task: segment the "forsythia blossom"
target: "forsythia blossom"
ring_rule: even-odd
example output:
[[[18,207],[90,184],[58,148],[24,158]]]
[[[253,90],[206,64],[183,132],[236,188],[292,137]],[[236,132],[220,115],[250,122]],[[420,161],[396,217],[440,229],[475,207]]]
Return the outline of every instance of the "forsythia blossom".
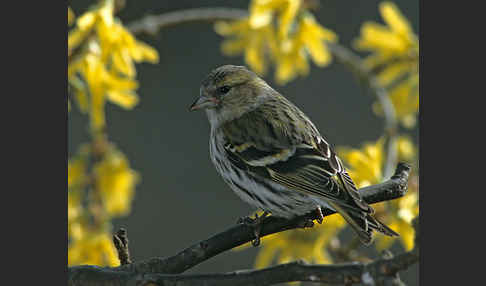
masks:
[[[89,264],[114,266],[119,262],[111,239],[111,218],[129,214],[136,184],[139,180],[139,174],[130,168],[127,158],[104,138],[105,126],[105,102],[110,101],[126,109],[131,109],[138,103],[136,73],[134,63],[145,61],[153,63],[158,62],[158,54],[155,49],[139,41],[114,16],[115,0],[104,0],[76,19],[72,10],[68,7],[68,26],[73,25],[68,35],[68,74],[69,90],[82,113],[87,113],[90,117],[92,144],[84,146],[68,163],[68,265]]]
[[[303,229],[295,229],[266,236],[262,240],[262,244],[255,260],[254,268],[264,268],[273,264],[274,262],[278,264],[285,263],[296,260],[302,259],[309,263],[325,264],[329,264],[333,262],[332,258],[326,248],[346,225],[345,220],[338,215],[332,215],[325,218],[325,225],[315,225],[312,230]],[[239,250],[245,249],[252,244],[248,243],[234,249]]]
[[[380,203],[373,205],[376,211],[377,216],[385,223],[400,234],[399,238],[405,248],[408,250],[412,249],[414,245],[414,231],[410,221],[419,214],[418,195],[418,188],[413,184],[409,184],[407,195],[399,199]],[[362,149],[340,148],[337,151],[345,163],[350,166],[349,173],[359,187],[364,187],[368,185],[380,183],[382,180],[382,172],[385,154],[384,149],[384,139],[382,138],[375,143],[365,143]],[[415,153],[415,148],[409,137],[401,136],[397,140],[397,150],[399,159],[408,161],[414,159]],[[385,236],[376,236],[376,248],[380,250],[384,249],[390,246],[395,240]]]
[[[116,251],[110,237],[107,233],[93,233],[85,236],[81,239],[75,241],[68,246],[68,266],[81,264],[96,265],[117,266],[119,263]]]
[[[131,169],[125,156],[120,152],[116,150],[109,150],[101,162],[95,166],[94,171],[97,177],[96,184],[96,188],[100,194],[102,202],[108,214],[112,216],[118,216],[125,215],[130,212],[131,203],[134,193],[134,189],[139,177],[138,173]]]
[[[385,26],[372,22],[368,22],[364,23],[361,29],[361,36],[355,42],[355,47],[360,50],[373,52],[364,62],[373,72],[375,72],[380,83],[388,89],[393,104],[398,117],[404,126],[409,127],[413,127],[416,122],[416,116],[419,106],[419,41],[407,19],[402,15],[396,5],[390,2],[382,2],[379,7],[380,12],[387,26]],[[381,106],[376,102],[373,107],[374,111],[378,114],[382,114]]]
[[[231,37],[222,43],[222,52],[228,55],[237,55],[243,53],[247,63],[253,70],[261,75],[265,73],[270,62],[276,66],[275,78],[278,83],[284,84],[300,75],[307,75],[309,71],[308,61],[309,57],[319,66],[324,66],[330,64],[331,56],[325,45],[324,41],[336,42],[337,38],[336,34],[317,23],[314,18],[305,8],[301,0],[253,0],[250,4],[248,18],[231,22],[218,22],[215,26],[216,32],[223,36]]]
[[[362,150],[343,147],[337,149],[340,156],[349,167],[349,173],[359,188],[378,183],[382,180],[382,171],[384,160],[384,139],[382,138],[374,143],[367,143],[363,146]]]
[[[74,13],[70,7],[68,7],[68,26],[72,24],[74,20],[75,16]]]
[[[134,62],[147,61],[153,63],[158,62],[158,55],[157,51],[145,44],[136,40],[130,32],[113,16],[114,10],[114,0],[105,0],[92,10],[85,13],[76,20],[76,25],[68,36],[68,50],[69,56],[68,79],[80,107],[81,111],[90,111],[92,127],[95,131],[103,128],[105,123],[104,114],[104,102],[108,100],[127,109],[133,108],[138,103],[138,97],[135,92],[138,85],[135,79],[136,72]]]
[[[114,217],[122,216],[129,213],[136,185],[139,179],[138,173],[131,169],[126,158],[114,145],[107,143],[102,155],[94,165],[91,171],[88,169],[86,157],[93,152],[88,145],[83,146],[78,153],[68,163],[68,237],[70,242],[68,252],[70,265],[79,264],[113,265],[117,262],[112,254],[112,244],[107,242],[106,237],[110,237],[110,227],[109,220]],[[90,252],[101,251],[95,255]],[[87,184],[92,188],[86,188]]]
[[[419,213],[419,206],[417,189],[409,187],[407,195],[397,200],[390,201],[385,205],[377,208],[377,212],[386,212],[388,215],[382,215],[384,221],[386,221],[392,228],[397,230],[400,234],[399,238],[406,250],[411,250],[414,246],[414,242],[415,232],[411,222]],[[379,251],[387,248],[395,241],[382,236],[376,238],[376,247]]]

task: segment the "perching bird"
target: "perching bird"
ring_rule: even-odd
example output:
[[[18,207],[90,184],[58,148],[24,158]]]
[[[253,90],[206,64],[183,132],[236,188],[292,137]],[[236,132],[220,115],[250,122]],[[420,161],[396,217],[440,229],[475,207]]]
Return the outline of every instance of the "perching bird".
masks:
[[[239,197],[251,205],[275,216],[289,218],[316,211],[321,223],[323,218],[321,208],[329,208],[339,213],[356,232],[363,244],[370,244],[372,237],[372,231],[375,230],[389,236],[399,235],[372,216],[374,211],[361,197],[341,161],[307,116],[292,103],[276,91],[254,73],[242,66],[225,65],[215,69],[202,81],[199,98],[191,105],[190,110],[205,109],[211,127],[210,140],[210,156],[217,170],[224,180]],[[260,234],[255,232],[256,240]]]

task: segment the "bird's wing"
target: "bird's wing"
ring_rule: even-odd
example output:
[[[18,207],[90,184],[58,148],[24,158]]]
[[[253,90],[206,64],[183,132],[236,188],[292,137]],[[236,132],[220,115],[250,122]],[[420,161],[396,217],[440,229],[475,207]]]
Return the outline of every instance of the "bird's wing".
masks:
[[[265,110],[256,110],[223,126],[226,142],[225,149],[231,161],[237,167],[273,181],[293,190],[325,198],[329,202],[344,208],[369,213],[373,210],[363,201],[356,187],[344,168],[341,162],[330,146],[318,132],[311,122],[302,114],[296,115],[290,120],[283,118],[272,120],[267,120],[268,116],[278,116],[278,114],[265,114]],[[285,115],[291,117],[296,112]],[[295,128],[301,126],[307,128]]]

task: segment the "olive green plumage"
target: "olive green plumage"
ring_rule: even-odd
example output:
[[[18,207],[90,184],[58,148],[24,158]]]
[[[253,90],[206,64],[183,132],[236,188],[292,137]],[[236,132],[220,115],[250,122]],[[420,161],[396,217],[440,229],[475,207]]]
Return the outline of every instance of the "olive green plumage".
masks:
[[[211,158],[217,170],[225,181],[238,196],[253,206],[279,216],[288,218],[314,211],[319,207],[332,209],[341,214],[357,233],[363,243],[370,244],[372,229],[393,237],[397,234],[372,216],[373,210],[361,197],[355,185],[344,168],[341,161],[307,116],[294,105],[255,74],[244,67],[227,65],[213,70],[202,83],[200,91],[201,95],[191,107],[191,110],[205,109],[211,126],[210,151]]]

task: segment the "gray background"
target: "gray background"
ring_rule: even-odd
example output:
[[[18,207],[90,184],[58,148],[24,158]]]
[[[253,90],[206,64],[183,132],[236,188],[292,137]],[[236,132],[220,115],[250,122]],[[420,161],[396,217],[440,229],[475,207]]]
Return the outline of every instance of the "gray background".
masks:
[[[115,229],[122,226],[128,229],[132,256],[134,260],[171,255],[234,224],[237,218],[250,213],[250,208],[233,194],[217,174],[209,159],[208,147],[209,125],[203,112],[189,113],[187,108],[198,95],[200,82],[211,69],[224,64],[244,65],[242,57],[225,57],[220,52],[221,37],[214,32],[211,24],[187,24],[160,31],[155,37],[141,36],[137,38],[156,48],[160,56],[160,64],[137,64],[140,102],[133,110],[127,111],[109,103],[106,108],[109,138],[124,152],[131,162],[131,166],[141,174],[142,179],[137,188],[130,216],[114,220]],[[373,98],[364,94],[351,74],[343,67],[336,63],[326,68],[319,68],[313,65],[309,76],[295,80],[284,86],[277,86],[273,80],[273,71],[265,77],[268,82],[303,110],[332,144],[336,146],[344,145],[357,147],[365,141],[373,141],[381,135],[383,127],[382,119],[374,115],[371,109]],[[361,24],[367,20],[382,21],[378,11],[378,1],[333,0],[321,2],[321,8],[314,13],[321,24],[337,33],[341,44],[349,47],[353,39],[358,36]],[[119,16],[125,24],[145,15],[196,7],[226,7],[247,8],[248,1],[167,1],[149,0],[129,1]],[[249,249],[241,252],[226,252],[192,269],[187,273],[218,272],[252,268],[257,249]],[[87,118],[79,114],[75,106],[69,114],[68,131],[68,151],[71,155],[81,143],[89,141]],[[419,1],[394,1],[412,24],[418,34],[419,18]],[[416,265],[401,274],[402,280],[410,285],[418,285],[418,266]],[[77,16],[81,14],[93,1],[68,1]],[[418,128],[410,133],[418,139]],[[401,248],[396,244],[392,251],[401,252]]]

